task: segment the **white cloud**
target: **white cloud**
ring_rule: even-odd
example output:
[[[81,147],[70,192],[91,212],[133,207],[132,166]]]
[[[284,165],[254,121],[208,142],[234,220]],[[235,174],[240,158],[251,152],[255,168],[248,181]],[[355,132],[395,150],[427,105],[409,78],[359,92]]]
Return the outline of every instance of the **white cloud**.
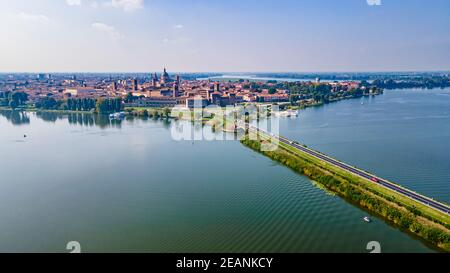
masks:
[[[18,14],[18,18],[25,21],[40,22],[50,22],[50,20],[47,16],[40,14],[31,14],[23,12],[22,12]]]
[[[72,6],[80,6],[82,4],[81,0],[66,0],[67,5]]]
[[[174,29],[183,29],[184,27],[184,25],[180,24],[176,24],[178,25],[174,25],[173,28]]]
[[[127,12],[131,12],[136,10],[141,9],[144,7],[144,0],[103,0],[99,1],[89,0],[83,1],[85,0],[66,0],[67,5],[72,6],[80,6],[84,4],[92,8],[97,8],[101,6],[104,7],[110,7],[115,8],[122,9]]]
[[[105,33],[110,36],[113,40],[118,40],[124,37],[119,33],[115,28],[115,27],[102,23],[98,22],[96,22],[91,25],[95,30]]]
[[[180,37],[172,39],[170,39],[166,37],[161,41],[165,44],[172,45],[182,45],[190,43],[193,40],[187,37]]]
[[[144,4],[144,0],[111,0],[111,3],[108,4],[115,8],[120,8],[128,12],[136,10],[143,8]]]

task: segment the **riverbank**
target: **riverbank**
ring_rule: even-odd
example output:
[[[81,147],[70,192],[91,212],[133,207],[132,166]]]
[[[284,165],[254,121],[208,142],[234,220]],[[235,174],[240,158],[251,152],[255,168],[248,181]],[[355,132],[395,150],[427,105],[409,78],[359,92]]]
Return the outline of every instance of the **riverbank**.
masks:
[[[21,107],[14,109],[14,110],[9,107],[0,107],[0,110],[7,111],[17,111],[36,112],[44,112],[62,114],[94,114],[94,111],[82,111],[64,110],[46,109],[42,109],[31,107]]]
[[[166,117],[170,118],[170,109],[162,108],[127,108],[123,110],[127,116],[138,117]],[[99,114],[95,111],[78,111],[68,110],[42,109],[31,107],[23,107],[17,108],[13,110],[9,107],[0,107],[0,110],[5,111],[20,111],[40,113],[40,112],[44,113],[67,114]],[[105,113],[106,116],[109,113]]]
[[[427,243],[443,251],[450,252],[450,216],[428,207],[362,178],[354,175],[341,169],[326,163],[316,158],[280,142],[277,150],[269,152],[260,150],[261,144],[270,138],[266,135],[260,135],[262,140],[258,141],[252,140],[245,138],[241,140],[242,144],[288,167],[298,173],[306,176],[350,202],[360,207],[373,213],[399,229],[422,239]]]

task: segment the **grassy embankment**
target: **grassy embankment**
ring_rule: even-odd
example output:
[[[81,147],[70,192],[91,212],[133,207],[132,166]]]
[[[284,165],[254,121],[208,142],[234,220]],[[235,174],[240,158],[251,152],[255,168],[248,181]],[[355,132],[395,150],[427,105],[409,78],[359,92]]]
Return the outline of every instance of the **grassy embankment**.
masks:
[[[450,252],[450,216],[415,201],[395,192],[325,162],[282,143],[279,143],[279,147],[274,151],[261,151],[261,144],[268,141],[268,135],[260,135],[260,140],[249,140],[248,136],[240,140],[244,145],[274,160],[279,162],[300,174],[304,175],[322,185],[327,189],[346,199],[346,200],[367,210],[402,230],[419,237],[427,243],[443,251]]]

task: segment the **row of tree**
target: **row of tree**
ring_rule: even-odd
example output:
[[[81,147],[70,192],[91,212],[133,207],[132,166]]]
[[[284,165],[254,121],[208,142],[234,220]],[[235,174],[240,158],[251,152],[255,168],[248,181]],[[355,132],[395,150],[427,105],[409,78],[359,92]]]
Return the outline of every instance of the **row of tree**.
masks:
[[[85,98],[81,99],[81,98],[76,99],[72,98],[69,98],[67,101],[67,106],[68,110],[75,111],[91,111],[96,108],[96,100],[91,98]]]
[[[49,97],[46,97],[41,99],[35,103],[35,107],[39,109],[51,110],[56,109],[60,109],[61,104],[62,106],[62,101],[58,101],[53,98]]]
[[[39,98],[35,103],[35,107],[39,109],[50,110],[58,110],[81,111],[93,111],[101,113],[121,112],[124,108],[123,102],[121,98],[101,98],[97,99],[91,98],[70,98],[66,100],[57,100],[51,97]],[[0,106],[9,107],[15,109],[21,106],[25,106],[28,99],[28,94],[24,92],[13,92],[7,91],[5,92],[0,92]]]
[[[428,89],[439,88],[443,88],[450,87],[450,77],[416,77],[418,78],[395,79],[378,79],[374,80],[372,84],[380,88],[387,89],[393,89],[416,88]]]
[[[119,112],[123,110],[123,103],[121,98],[117,98],[107,99],[101,98],[96,100],[96,111],[99,113],[104,113]]]
[[[97,99],[89,98],[70,98],[65,101],[61,100],[56,100],[50,97],[46,97],[39,100],[35,103],[35,107],[39,109],[52,110],[58,110],[81,111],[94,111],[98,113],[106,113],[119,112],[123,110],[123,103],[121,98],[101,98]]]
[[[8,91],[4,92],[0,92],[0,106],[8,106],[12,108],[13,109],[17,108],[17,107],[25,105],[28,100],[28,96],[29,95],[24,92],[13,92]]]
[[[132,116],[144,117],[145,119],[146,117],[153,118],[166,118],[166,119],[170,118],[171,114],[171,109],[166,107],[167,108],[159,109],[141,109],[127,108],[127,113]]]

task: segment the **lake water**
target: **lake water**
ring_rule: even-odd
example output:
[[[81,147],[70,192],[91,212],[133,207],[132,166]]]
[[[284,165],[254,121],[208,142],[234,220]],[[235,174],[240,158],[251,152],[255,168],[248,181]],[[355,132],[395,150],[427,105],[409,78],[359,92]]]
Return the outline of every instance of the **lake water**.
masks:
[[[362,220],[367,213],[317,187],[308,179],[246,148],[236,141],[174,141],[171,136],[171,122],[148,120],[126,120],[120,123],[89,115],[24,114],[0,112],[0,251],[66,252],[65,247],[68,241],[79,241],[84,252],[312,252],[368,252],[365,247],[369,241],[380,241],[383,252],[433,252],[420,241],[375,218],[369,225]],[[281,120],[281,133],[322,151],[405,185],[420,192],[449,202],[449,121],[450,91],[389,91],[375,98],[366,99],[363,106],[359,100],[348,100],[302,111],[300,118]]]
[[[384,95],[356,100],[342,101],[316,108],[310,108],[302,111],[299,120],[283,119],[280,123],[280,133],[289,138],[296,139],[318,150],[398,183],[418,192],[450,204],[450,89],[436,90],[398,90],[386,91]]]

